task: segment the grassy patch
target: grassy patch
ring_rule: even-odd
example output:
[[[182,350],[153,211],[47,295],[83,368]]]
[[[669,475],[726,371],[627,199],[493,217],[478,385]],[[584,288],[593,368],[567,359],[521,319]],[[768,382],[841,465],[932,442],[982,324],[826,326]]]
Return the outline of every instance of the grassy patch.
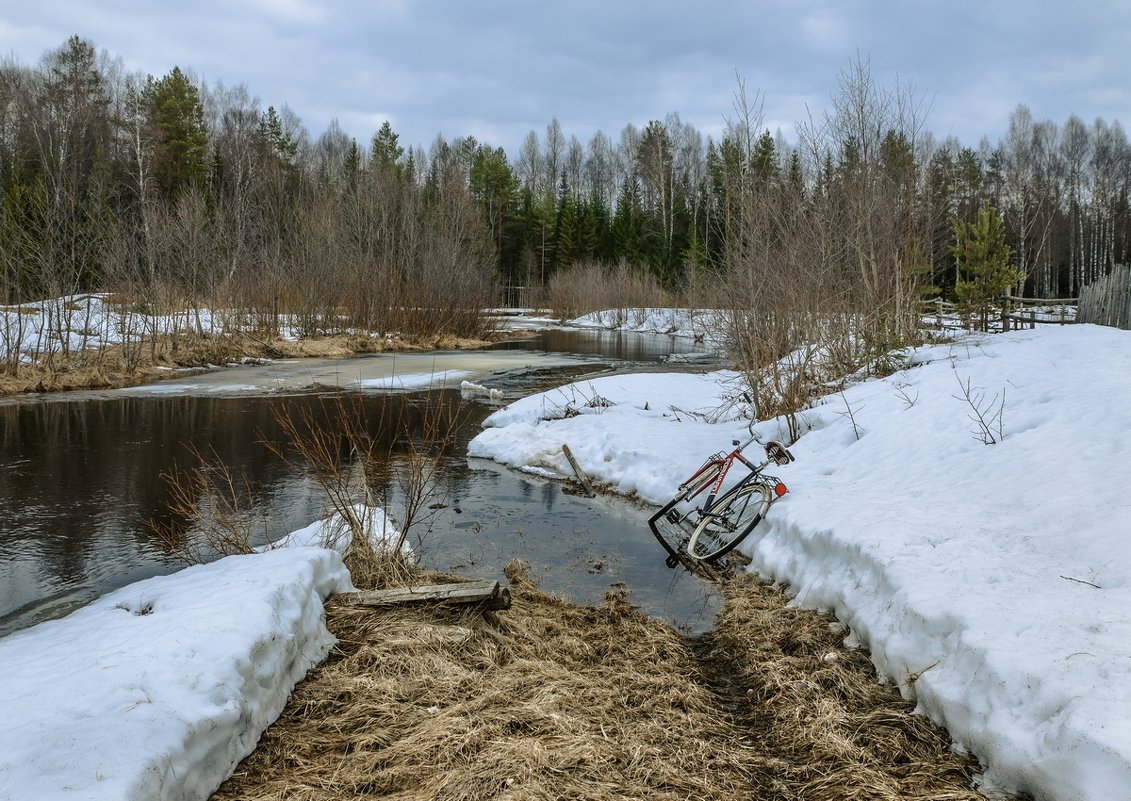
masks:
[[[372,611],[329,601],[326,620],[340,641],[335,653],[300,684],[280,719],[265,733],[258,747],[214,797],[218,799],[337,799],[368,795],[404,799],[924,799],[975,799],[971,784],[977,762],[950,754],[946,735],[915,715],[895,690],[878,684],[867,656],[838,647],[844,633],[820,614],[786,608],[784,594],[745,577],[732,581],[716,631],[692,641],[632,608],[620,593],[610,593],[599,608],[581,607],[536,589],[520,565],[507,566],[515,604],[507,612],[478,614],[425,610]]]

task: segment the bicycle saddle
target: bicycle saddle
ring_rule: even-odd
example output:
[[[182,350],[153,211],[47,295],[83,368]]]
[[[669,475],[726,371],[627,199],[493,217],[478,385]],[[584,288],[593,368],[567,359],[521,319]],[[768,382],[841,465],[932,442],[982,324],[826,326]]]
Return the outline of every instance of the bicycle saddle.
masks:
[[[795,459],[790,452],[780,443],[776,441],[770,441],[765,446],[765,451],[768,458],[778,465],[786,465]]]

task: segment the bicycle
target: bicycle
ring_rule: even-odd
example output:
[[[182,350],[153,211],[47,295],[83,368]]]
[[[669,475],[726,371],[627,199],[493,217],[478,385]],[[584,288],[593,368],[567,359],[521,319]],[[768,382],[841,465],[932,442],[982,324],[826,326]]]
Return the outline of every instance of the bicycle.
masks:
[[[695,564],[714,562],[734,549],[764,518],[773,502],[787,493],[789,488],[779,479],[761,472],[770,464],[786,465],[795,460],[788,449],[777,441],[771,441],[763,445],[767,459],[757,466],[742,455],[743,450],[755,442],[763,444],[751,428],[751,437],[741,444],[737,439],[732,441],[733,450],[728,453],[719,452],[713,455],[689,478],[679,486],[677,495],[649,519],[649,527],[656,538],[669,554],[665,561],[671,569],[686,558]],[[751,471],[722,495],[718,494],[735,460],[740,462]],[[705,503],[685,513],[680,512],[677,507],[709,490]]]

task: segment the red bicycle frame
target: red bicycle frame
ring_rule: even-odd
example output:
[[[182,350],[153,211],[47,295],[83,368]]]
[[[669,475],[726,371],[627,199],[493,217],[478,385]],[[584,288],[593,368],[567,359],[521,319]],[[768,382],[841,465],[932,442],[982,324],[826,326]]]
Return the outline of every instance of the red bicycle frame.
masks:
[[[716,497],[733,463],[737,458],[755,474],[761,469],[742,455],[742,450],[756,440],[753,436],[745,442],[738,446],[729,453],[724,456],[721,452],[713,456],[690,478],[681,485],[680,489],[686,489],[695,484],[696,480],[707,470],[715,466],[719,466],[719,473],[712,481],[706,481],[686,498],[690,499],[696,497],[709,487],[710,491],[707,497],[705,505],[709,507]]]

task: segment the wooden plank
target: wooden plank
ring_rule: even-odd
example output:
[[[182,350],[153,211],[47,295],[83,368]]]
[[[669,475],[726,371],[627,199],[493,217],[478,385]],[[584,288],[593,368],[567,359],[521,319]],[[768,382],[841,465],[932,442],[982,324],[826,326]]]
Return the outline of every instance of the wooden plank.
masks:
[[[502,587],[498,581],[473,581],[438,585],[422,585],[381,590],[372,590],[340,595],[343,601],[360,605],[380,607],[432,603],[454,605],[477,605],[485,609],[506,609],[511,607],[511,596],[509,588]]]
[[[562,450],[573,469],[579,480],[590,497],[594,497],[595,493],[589,480],[579,466],[567,444],[563,444]]]
[[[1022,304],[1041,305],[1071,305],[1079,302],[1080,298],[1046,298],[1020,297],[1005,293],[1004,298],[1009,301]]]

